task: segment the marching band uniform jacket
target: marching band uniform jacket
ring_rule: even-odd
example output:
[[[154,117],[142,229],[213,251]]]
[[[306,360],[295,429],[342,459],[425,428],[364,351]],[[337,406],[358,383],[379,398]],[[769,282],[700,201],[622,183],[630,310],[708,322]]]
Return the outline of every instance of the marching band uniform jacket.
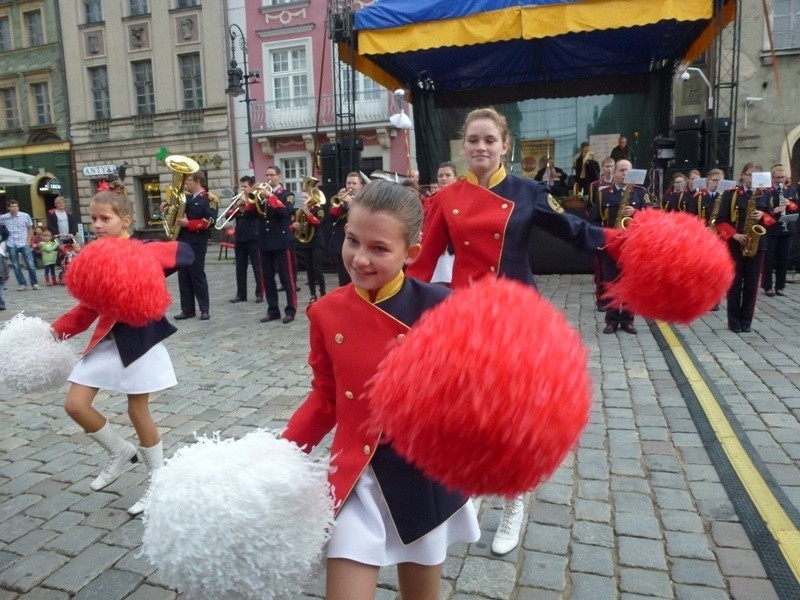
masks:
[[[704,221],[706,225],[710,225],[713,214],[714,205],[719,197],[721,206],[721,192],[717,191],[711,192],[706,188],[702,188],[695,193],[691,201],[690,212],[697,215],[700,219]]]
[[[742,186],[738,186],[724,192],[719,212],[716,222],[716,228],[719,235],[726,241],[730,240],[735,233],[745,233],[744,229],[747,218],[747,205],[752,194],[756,193],[755,208],[764,212],[759,223],[767,228],[774,225],[776,221],[772,214],[772,209],[770,204],[771,190],[757,190],[747,189]],[[759,246],[759,252],[763,245],[763,239]],[[735,246],[739,246],[737,241]]]
[[[279,186],[267,200],[265,209],[266,213],[264,227],[260,229],[259,242],[259,248],[264,251],[276,251],[290,249],[294,235],[290,227],[292,221],[295,196],[291,191]]]
[[[607,181],[601,178],[594,181],[590,184],[587,196],[588,197],[587,208],[587,214],[589,214],[594,206],[598,203],[602,190],[614,184],[613,181]]]
[[[621,201],[624,194],[624,188],[619,188],[612,184],[602,189],[599,201],[593,208],[588,219],[594,223],[598,223],[607,228],[613,228],[616,222],[618,212]],[[649,206],[650,202],[649,194],[645,188],[637,185],[633,185],[628,198],[628,204],[638,211]]]
[[[370,416],[365,390],[367,382],[374,376],[381,361],[392,346],[401,343],[409,329],[425,311],[442,301],[450,292],[445,288],[406,278],[401,274],[380,292],[374,304],[351,284],[338,288],[308,307],[311,346],[309,363],[313,370],[312,391],[290,419],[283,435],[309,453],[330,430],[336,427],[332,443],[329,477],[337,514],[364,470],[371,465],[401,539],[405,545],[418,539],[445,521],[464,505],[467,498],[425,478],[420,471],[398,456],[389,444],[383,443],[380,431],[368,431],[365,426]]]
[[[245,202],[240,212],[236,215],[235,232],[235,243],[242,243],[257,241],[260,225],[263,221],[263,217],[258,212],[255,203],[251,202]],[[226,216],[231,216],[227,213]]]
[[[347,203],[342,202],[340,206],[331,206],[328,213],[328,216],[331,222],[330,236],[328,244],[328,251],[335,254],[341,254],[345,238],[345,229],[349,207]]]
[[[215,221],[217,217],[217,210],[211,206],[210,200],[207,191],[203,190],[195,195],[186,194],[185,217],[189,220],[187,227],[181,227],[177,239],[184,242],[195,245],[201,245],[207,243],[209,233],[208,230]]]
[[[584,251],[595,251],[606,243],[603,230],[593,226],[579,217],[566,213],[548,192],[547,186],[526,178],[509,175],[502,166],[489,181],[489,190],[477,185],[477,179],[472,173],[437,192],[428,223],[424,227],[424,241],[420,257],[406,270],[406,274],[429,282],[438,260],[450,242],[456,251],[451,287],[455,289],[466,287],[470,282],[488,275],[494,277],[502,275],[535,286],[529,258],[530,236],[533,225],[537,225]]]
[[[85,304],[80,303],[57,319],[52,325],[60,339],[66,339],[87,330],[95,320],[99,321],[83,354],[87,355],[102,340],[111,332],[124,367],[126,367],[145,354],[154,346],[176,332],[176,328],[163,317],[142,327],[136,327],[114,320],[110,317],[99,313]],[[194,261],[194,253],[187,244],[179,242],[149,242],[131,241],[141,245],[142,251],[152,255],[161,265],[166,275],[172,273],[176,268],[191,265]]]
[[[796,230],[795,223],[788,224],[779,222],[780,213],[775,213],[774,209],[780,206],[782,194],[784,199],[789,200],[785,213],[788,214],[798,213],[798,207],[796,190],[790,187],[785,187],[782,191],[777,188],[771,188],[769,191],[769,206],[772,212],[775,216],[775,223],[767,228],[767,236],[774,237],[778,237],[791,235]]]
[[[687,203],[692,196],[691,191],[685,190],[678,192],[672,189],[671,188],[668,192],[664,193],[661,203],[661,209],[670,212],[687,212],[688,208]]]

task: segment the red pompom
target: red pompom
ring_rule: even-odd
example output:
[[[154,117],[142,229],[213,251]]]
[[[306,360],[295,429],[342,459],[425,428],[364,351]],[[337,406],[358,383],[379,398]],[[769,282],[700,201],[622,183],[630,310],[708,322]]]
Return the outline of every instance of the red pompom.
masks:
[[[129,239],[106,238],[88,244],[70,263],[65,280],[69,293],[84,304],[103,314],[111,317],[115,320],[135,326],[143,326],[162,317],[171,303],[162,267],[150,254],[143,251],[141,242]]]
[[[726,244],[696,217],[686,213],[667,213],[652,209],[637,213],[624,235],[624,243],[617,261],[621,273],[618,279],[608,285],[606,295],[612,305],[618,304],[643,317],[678,323],[689,323],[718,304],[731,285],[734,275],[734,265]]]
[[[493,494],[511,497],[533,488],[552,474],[575,444],[590,415],[592,386],[587,367],[587,352],[579,336],[562,315],[530,287],[509,280],[485,278],[456,293],[425,314],[409,332],[405,340],[384,359],[371,383],[369,399],[374,426],[382,430],[400,455],[417,465],[429,478],[469,495]]]

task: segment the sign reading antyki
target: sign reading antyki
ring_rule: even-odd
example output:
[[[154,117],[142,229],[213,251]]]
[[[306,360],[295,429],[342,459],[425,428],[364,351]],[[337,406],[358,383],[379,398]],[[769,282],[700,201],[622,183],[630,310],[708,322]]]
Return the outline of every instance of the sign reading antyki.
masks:
[[[91,178],[104,178],[110,176],[117,176],[117,166],[112,164],[108,165],[101,165],[87,166],[83,168],[83,176]]]

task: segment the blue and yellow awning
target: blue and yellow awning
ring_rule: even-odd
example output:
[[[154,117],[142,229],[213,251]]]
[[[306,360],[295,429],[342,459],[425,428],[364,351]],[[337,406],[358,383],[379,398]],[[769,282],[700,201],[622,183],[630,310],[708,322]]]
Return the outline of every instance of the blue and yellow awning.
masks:
[[[462,94],[476,90],[504,90],[516,97],[546,95],[545,89],[575,86],[576,95],[607,92],[610,84],[623,88],[653,71],[695,60],[713,40],[715,35],[733,18],[734,0],[479,0],[468,2],[449,0],[380,0],[356,13],[356,48],[341,47],[340,55],[361,71],[389,87],[402,86],[413,90],[418,81],[429,81],[439,94]]]

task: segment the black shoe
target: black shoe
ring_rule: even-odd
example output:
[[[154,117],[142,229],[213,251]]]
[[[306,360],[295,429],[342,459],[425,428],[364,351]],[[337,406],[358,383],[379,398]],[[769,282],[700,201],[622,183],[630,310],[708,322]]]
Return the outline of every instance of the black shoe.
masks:
[[[773,297],[777,294],[776,293],[774,290],[770,289],[769,290],[765,290],[766,295],[769,297]]]
[[[742,328],[738,327],[733,327],[729,326],[729,330],[735,333],[740,333],[742,332]]]
[[[295,320],[295,316],[293,315],[287,315],[282,319],[282,323],[287,324]]]
[[[173,317],[176,320],[182,320],[186,319],[195,318],[196,314],[194,312],[188,313],[185,312],[181,312]]]
[[[200,320],[209,320],[210,318],[210,316],[208,312],[202,311],[200,314]]]
[[[746,333],[751,332],[751,327],[749,326],[742,326],[741,331],[742,332]]]
[[[309,304],[316,302],[318,298],[317,297],[316,295],[311,295],[309,299]]]
[[[263,297],[260,296],[255,299],[255,303],[263,303],[264,300]]]
[[[624,332],[631,334],[636,334],[638,333],[635,327],[631,324],[623,324],[622,323],[621,328]]]
[[[605,312],[607,309],[607,304],[598,302],[596,305],[597,312]]]
[[[612,324],[607,324],[603,331],[604,334],[611,334],[615,333],[617,328],[616,326]]]
[[[236,297],[229,300],[229,303],[234,303],[245,302],[248,300],[245,298]]]
[[[3,306],[0,306],[0,311],[2,311],[6,310],[6,306],[5,305],[1,305]]]
[[[776,295],[779,296],[785,296],[785,294],[782,289],[776,289],[775,292]]]
[[[260,319],[260,322],[263,323],[272,322],[270,321],[279,320],[281,317],[278,315],[268,315],[265,317]]]
[[[711,308],[711,311],[719,311],[720,305],[718,304]]]

